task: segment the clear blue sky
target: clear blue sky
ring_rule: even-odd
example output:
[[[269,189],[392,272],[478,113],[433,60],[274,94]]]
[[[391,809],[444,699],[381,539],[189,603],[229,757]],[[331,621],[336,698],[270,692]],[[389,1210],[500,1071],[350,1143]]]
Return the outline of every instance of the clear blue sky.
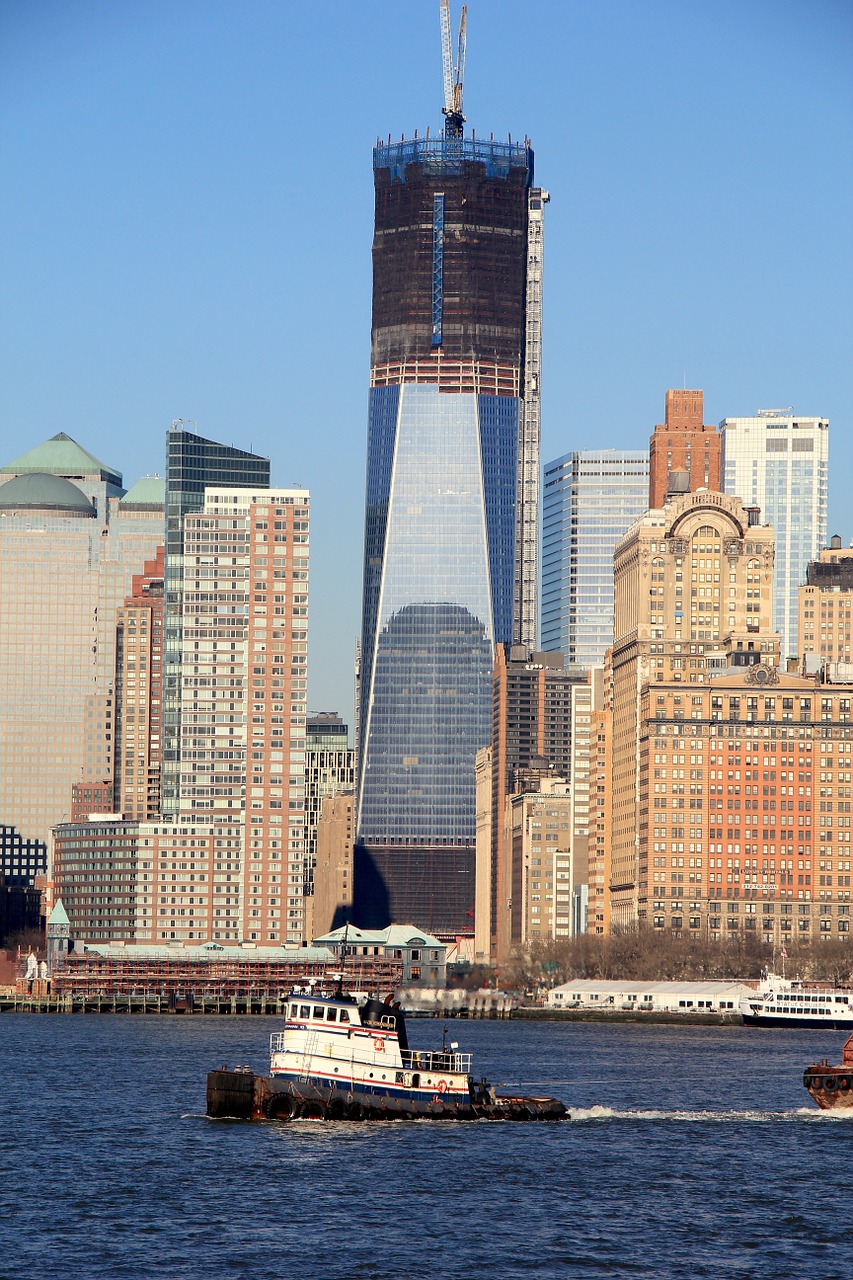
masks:
[[[163,468],[165,431],[173,418],[196,423],[199,433],[271,456],[274,483],[308,486],[313,494],[310,707],[352,714],[352,655],[359,624],[371,282],[372,148],[375,138],[442,127],[438,0],[23,0],[3,0],[0,10],[0,462],[63,430],[124,474],[126,484]],[[853,162],[853,5],[840,0],[469,0],[465,110],[476,132],[533,139],[538,181],[552,193],[546,221],[542,460],[579,447],[644,447],[671,385],[704,388],[707,421],[785,406],[831,418],[830,531],[853,539]]]

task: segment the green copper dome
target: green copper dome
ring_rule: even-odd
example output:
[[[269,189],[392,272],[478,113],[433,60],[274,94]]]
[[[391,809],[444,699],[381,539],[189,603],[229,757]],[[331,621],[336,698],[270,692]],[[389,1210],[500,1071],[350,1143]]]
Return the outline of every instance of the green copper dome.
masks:
[[[27,473],[0,484],[0,511],[7,512],[29,511],[58,512],[85,517],[94,517],[95,510],[88,498],[77,486],[62,477],[50,474]]]

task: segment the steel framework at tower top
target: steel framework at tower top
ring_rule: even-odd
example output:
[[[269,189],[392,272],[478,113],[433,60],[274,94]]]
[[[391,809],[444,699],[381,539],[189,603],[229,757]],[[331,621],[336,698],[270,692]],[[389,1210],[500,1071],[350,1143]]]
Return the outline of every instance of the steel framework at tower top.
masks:
[[[461,16],[458,40],[456,66],[453,62],[449,0],[440,0],[440,16],[444,93],[445,133],[447,137],[461,137],[465,118],[462,112],[464,69],[466,46],[466,28],[467,6],[463,5]]]

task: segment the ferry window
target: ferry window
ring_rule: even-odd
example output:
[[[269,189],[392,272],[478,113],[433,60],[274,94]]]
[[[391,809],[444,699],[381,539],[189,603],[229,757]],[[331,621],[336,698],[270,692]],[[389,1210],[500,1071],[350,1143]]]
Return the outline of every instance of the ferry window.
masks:
[[[336,1021],[337,1017],[337,1010],[332,1007],[328,1008],[326,1013],[326,1017],[328,1021]]]
[[[290,1005],[289,1016],[294,1019],[298,1017],[298,1007],[296,1004]]]
[[[304,1006],[300,1006],[299,1014],[300,1018],[306,1019],[310,1017],[310,1007],[306,1005]]]
[[[347,1010],[340,1010],[339,1017],[339,1021],[343,1023],[349,1023],[350,1019],[349,1014]]]
[[[322,1020],[324,1017],[324,1007],[313,1007],[313,1014],[314,1018]]]

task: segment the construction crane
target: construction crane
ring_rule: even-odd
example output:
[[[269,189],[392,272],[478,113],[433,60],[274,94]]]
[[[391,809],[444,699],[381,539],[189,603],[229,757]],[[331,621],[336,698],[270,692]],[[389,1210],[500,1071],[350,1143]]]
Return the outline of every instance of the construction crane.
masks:
[[[440,0],[440,16],[445,106],[442,109],[445,116],[445,136],[450,137],[461,137],[465,120],[462,109],[464,69],[466,42],[466,25],[467,5],[463,5],[460,22],[456,65],[453,64],[450,9],[449,0]]]

